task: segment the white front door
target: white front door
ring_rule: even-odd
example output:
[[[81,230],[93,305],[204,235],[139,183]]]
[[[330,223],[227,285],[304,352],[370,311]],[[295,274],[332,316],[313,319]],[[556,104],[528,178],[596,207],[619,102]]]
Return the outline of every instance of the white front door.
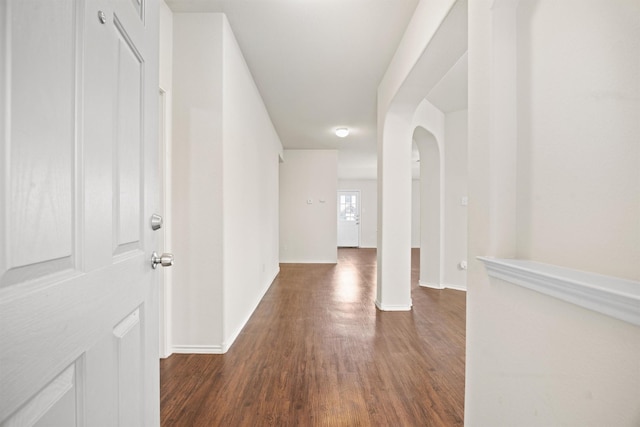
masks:
[[[0,8],[0,426],[44,425],[59,426],[159,426],[158,315],[157,271],[149,265],[156,238],[149,224],[150,215],[159,210],[157,191],[158,84],[157,77],[157,0],[2,0]]]
[[[337,241],[339,247],[358,247],[360,243],[360,191],[338,191],[338,198],[337,203],[338,213],[338,236]]]

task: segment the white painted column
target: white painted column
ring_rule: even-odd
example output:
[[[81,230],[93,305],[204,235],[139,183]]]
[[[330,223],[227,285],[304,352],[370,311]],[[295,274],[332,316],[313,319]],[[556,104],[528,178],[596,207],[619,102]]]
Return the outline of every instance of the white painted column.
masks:
[[[398,111],[388,111],[378,141],[378,196],[377,289],[376,306],[382,311],[407,311],[411,309],[411,184],[411,144],[412,130],[406,112]]]

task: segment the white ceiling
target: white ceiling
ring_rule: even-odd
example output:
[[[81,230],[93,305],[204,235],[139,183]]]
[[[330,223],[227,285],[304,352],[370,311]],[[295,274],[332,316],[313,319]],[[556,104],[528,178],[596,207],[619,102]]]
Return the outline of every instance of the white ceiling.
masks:
[[[165,0],[173,12],[222,12],[226,14],[284,147],[294,149],[339,149],[339,178],[374,178],[376,161],[376,102],[377,87],[383,76],[419,0]],[[460,75],[460,70],[446,74],[442,86],[433,88],[435,106],[457,109],[461,101],[448,98],[445,84],[460,90],[460,82],[452,80]],[[352,133],[344,139],[335,136],[334,131],[337,127],[349,127]],[[464,66],[464,105],[466,105],[466,60]],[[451,77],[449,83],[445,82],[447,76]]]

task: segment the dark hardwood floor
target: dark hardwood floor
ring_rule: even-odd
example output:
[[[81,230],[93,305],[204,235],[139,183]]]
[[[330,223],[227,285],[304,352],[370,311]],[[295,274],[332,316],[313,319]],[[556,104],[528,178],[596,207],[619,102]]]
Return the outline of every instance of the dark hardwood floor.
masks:
[[[224,355],[175,355],[161,361],[161,419],[164,426],[463,426],[465,350],[465,293],[451,290],[432,290],[418,287],[418,252],[412,253],[413,310],[409,312],[379,312],[374,305],[376,286],[376,252],[370,249],[340,249],[338,265],[282,264],[280,273],[231,349]]]

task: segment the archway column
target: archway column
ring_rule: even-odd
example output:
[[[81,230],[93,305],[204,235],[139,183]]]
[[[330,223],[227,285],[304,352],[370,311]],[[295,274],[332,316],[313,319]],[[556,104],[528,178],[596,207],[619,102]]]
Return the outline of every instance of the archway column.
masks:
[[[444,230],[444,197],[445,193],[444,170],[444,154],[445,120],[444,114],[427,100],[423,100],[417,107],[413,117],[412,126],[414,132],[412,136],[418,148],[420,156],[420,270],[419,285],[443,290]]]
[[[379,133],[378,146],[378,210],[377,263],[377,288],[376,305],[381,311],[409,311],[412,305],[411,294],[411,148],[412,130],[410,120],[411,115],[401,111],[389,111],[386,115],[383,126]]]
[[[422,128],[416,128],[415,139],[420,155],[420,264],[419,285],[432,288],[442,289],[442,249],[443,235],[440,170],[441,166],[438,147],[435,139]]]
[[[415,128],[411,122],[417,107],[451,67],[465,53],[467,44],[467,0],[440,0],[436,2],[424,1],[419,3],[403,39],[378,88],[378,262],[376,306],[383,310],[411,310],[411,250],[411,138]]]

